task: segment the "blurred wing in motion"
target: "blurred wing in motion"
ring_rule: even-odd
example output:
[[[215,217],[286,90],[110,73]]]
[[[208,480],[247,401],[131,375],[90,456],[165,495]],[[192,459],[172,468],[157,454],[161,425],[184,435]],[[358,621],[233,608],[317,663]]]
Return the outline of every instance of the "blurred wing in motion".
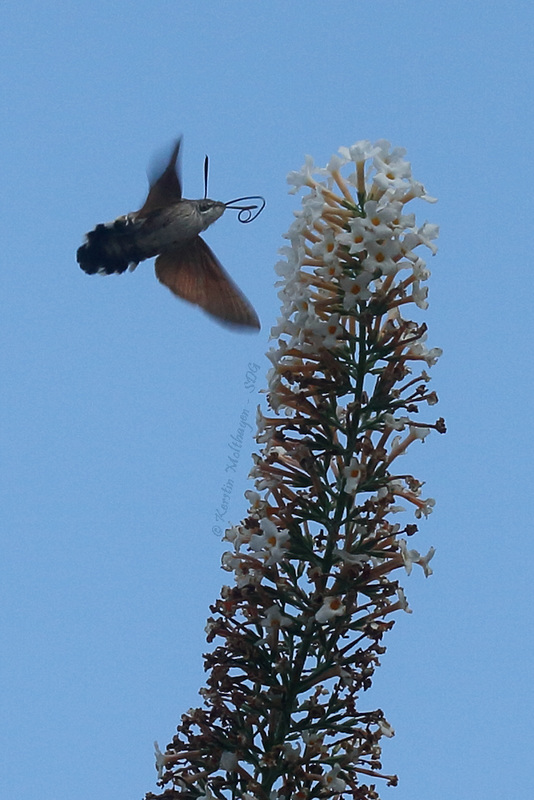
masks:
[[[180,179],[178,174],[177,161],[181,144],[181,137],[175,145],[166,168],[151,185],[147,198],[142,208],[137,212],[136,217],[141,218],[146,217],[150,212],[171,206],[179,202],[182,198],[182,191]]]
[[[153,182],[143,207],[137,212],[120,217],[110,223],[97,225],[95,229],[86,235],[86,242],[77,250],[77,260],[83,270],[89,274],[103,274],[122,273],[129,268],[133,268],[141,261],[154,255],[154,237],[150,237],[150,244],[147,249],[143,224],[147,216],[152,212],[157,212],[177,204],[182,200],[182,192],[180,180],[177,170],[177,163],[181,142],[180,138],[176,143],[165,168]]]
[[[158,280],[178,296],[198,306],[224,323],[231,325],[260,329],[260,324],[256,313],[248,301],[226,272],[212,251],[199,235],[189,244],[183,248],[167,251],[157,257],[155,264],[155,269]]]

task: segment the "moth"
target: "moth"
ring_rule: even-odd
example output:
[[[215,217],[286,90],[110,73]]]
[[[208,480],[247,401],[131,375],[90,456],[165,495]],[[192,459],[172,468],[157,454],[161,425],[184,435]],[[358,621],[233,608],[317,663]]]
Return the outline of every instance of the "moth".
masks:
[[[145,203],[139,210],[119,217],[111,222],[98,225],[86,235],[86,240],[77,251],[77,262],[87,274],[113,274],[135,269],[139,262],[155,256],[155,270],[158,280],[174,294],[201,308],[222,323],[249,329],[260,329],[260,324],[255,310],[224,269],[211,249],[200,235],[230,208],[239,210],[238,219],[242,222],[251,222],[263,209],[265,202],[262,197],[244,197],[226,203],[209,199],[190,200],[182,197],[182,184],[177,164],[181,143],[180,139],[176,142],[165,170],[151,183]],[[207,156],[204,165],[205,188],[207,185]],[[238,205],[245,201],[253,204]]]

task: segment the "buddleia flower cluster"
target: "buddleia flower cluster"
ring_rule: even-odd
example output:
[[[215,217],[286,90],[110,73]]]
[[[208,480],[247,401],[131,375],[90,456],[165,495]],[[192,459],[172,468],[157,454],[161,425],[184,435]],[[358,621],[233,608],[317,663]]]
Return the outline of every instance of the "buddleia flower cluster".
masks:
[[[311,159],[287,178],[294,192],[305,191],[276,270],[280,280],[281,315],[271,334],[277,344],[269,351],[268,408],[258,412],[258,453],[254,457],[255,491],[248,491],[249,516],[225,532],[232,549],[223,555],[223,567],[233,578],[213,607],[206,631],[213,650],[204,657],[208,683],[201,691],[203,705],[186,713],[165,753],[156,748],[160,794],[146,796],[190,800],[305,800],[309,798],[376,799],[379,778],[395,785],[397,776],[382,773],[381,740],[395,733],[381,709],[366,709],[364,696],[384,650],[383,636],[393,626],[393,612],[410,610],[396,575],[418,564],[428,577],[434,548],[423,555],[409,544],[420,518],[428,517],[435,502],[422,494],[423,483],[403,470],[401,457],[413,442],[425,440],[431,430],[445,432],[443,419],[427,420],[438,398],[429,388],[429,370],[441,352],[426,345],[426,324],[409,319],[411,307],[419,318],[427,306],[425,249],[434,254],[437,226],[426,222],[419,227],[406,205],[415,198],[433,202],[413,176],[403,150],[382,142],[361,141],[333,156],[325,168],[316,168]]]

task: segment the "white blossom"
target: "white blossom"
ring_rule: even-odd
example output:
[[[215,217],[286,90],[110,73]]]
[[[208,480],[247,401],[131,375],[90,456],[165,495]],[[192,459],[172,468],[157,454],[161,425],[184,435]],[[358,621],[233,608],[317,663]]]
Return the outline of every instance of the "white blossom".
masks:
[[[335,617],[344,615],[346,610],[339,597],[326,597],[322,605],[315,615],[315,619],[320,623],[325,623]]]

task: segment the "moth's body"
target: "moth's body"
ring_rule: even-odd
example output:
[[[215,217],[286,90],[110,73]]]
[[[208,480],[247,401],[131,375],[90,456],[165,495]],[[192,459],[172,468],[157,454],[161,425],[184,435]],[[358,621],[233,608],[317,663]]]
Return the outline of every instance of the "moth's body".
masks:
[[[97,225],[95,229],[87,234],[87,242],[78,249],[77,259],[82,269],[89,274],[108,274],[125,272],[129,267],[133,269],[141,261],[156,256],[156,274],[159,280],[177,295],[198,305],[224,322],[241,326],[259,328],[259,322],[254,310],[224,270],[211,250],[199,235],[224,214],[226,204],[208,199],[190,200],[181,197],[181,186],[176,170],[180,141],[175,147],[167,168],[152,186],[146,201],[140,210],[120,217],[110,223]]]
[[[225,204],[215,201],[207,200],[193,201],[184,199],[166,208],[154,210],[143,216],[136,212],[121,216],[112,222],[98,225],[94,230],[87,234],[88,242],[78,252],[80,265],[88,274],[123,272],[129,267],[135,267],[139,262],[166,252],[186,247],[225,212]]]

